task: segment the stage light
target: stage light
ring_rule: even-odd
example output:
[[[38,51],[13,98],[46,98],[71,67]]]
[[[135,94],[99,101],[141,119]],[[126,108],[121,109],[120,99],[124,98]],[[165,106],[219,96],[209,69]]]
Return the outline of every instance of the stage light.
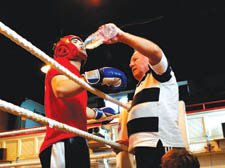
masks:
[[[90,0],[91,4],[95,6],[99,6],[101,2],[100,0]]]

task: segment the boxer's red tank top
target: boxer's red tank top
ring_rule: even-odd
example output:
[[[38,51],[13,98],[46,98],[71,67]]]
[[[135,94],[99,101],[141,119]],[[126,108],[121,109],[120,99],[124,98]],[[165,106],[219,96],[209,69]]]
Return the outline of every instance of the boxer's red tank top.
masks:
[[[74,96],[66,98],[56,98],[53,93],[53,91],[51,85],[51,80],[55,75],[62,74],[56,70],[52,68],[48,71],[48,72],[45,79],[45,109],[46,117],[50,118],[57,121],[61,122],[84,131],[87,131],[86,106],[87,108],[87,91],[85,90]],[[40,153],[41,152],[48,147],[54,143],[63,139],[71,137],[76,136],[75,134],[67,133],[63,131],[57,129],[51,128],[47,126],[46,136],[40,149]],[[80,77],[80,73],[68,60],[63,58],[60,58],[56,60],[56,61],[65,67],[73,73],[79,77]]]

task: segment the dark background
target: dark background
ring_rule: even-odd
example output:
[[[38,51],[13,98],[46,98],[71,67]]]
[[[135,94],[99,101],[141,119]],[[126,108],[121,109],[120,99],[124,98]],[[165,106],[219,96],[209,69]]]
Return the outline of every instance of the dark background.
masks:
[[[180,99],[185,100],[185,104],[190,104],[223,99],[225,98],[225,70],[224,66],[225,48],[225,36],[224,32],[225,28],[225,7],[222,1],[213,0],[209,1],[205,0],[119,0],[20,0],[18,1],[9,0],[1,2],[0,9],[0,21],[12,29],[27,40],[50,56],[52,56],[52,45],[59,37],[70,34],[74,34],[79,36],[84,39],[101,25],[106,23],[113,22],[125,31],[147,38],[159,44],[170,61],[178,81],[188,81],[189,85],[189,92],[187,92],[187,88],[181,87],[180,92]],[[42,104],[44,103],[44,81],[45,75],[39,70],[44,63],[34,56],[4,36],[0,34],[0,71],[1,75],[0,92],[0,98],[18,105],[27,98],[34,100]],[[128,79],[128,85],[126,90],[135,89],[136,82],[132,75],[128,65],[133,50],[124,44],[115,44],[113,45],[102,45],[95,49],[87,51],[89,56],[84,70],[90,70],[106,66],[116,67],[125,72]]]

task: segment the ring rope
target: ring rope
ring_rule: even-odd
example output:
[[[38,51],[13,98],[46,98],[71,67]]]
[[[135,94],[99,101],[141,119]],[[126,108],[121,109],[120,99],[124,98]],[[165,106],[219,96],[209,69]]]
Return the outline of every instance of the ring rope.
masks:
[[[21,130],[10,131],[4,132],[0,132],[0,137],[15,135],[22,134],[32,133],[37,132],[46,131],[46,127],[45,126],[41,126],[41,127],[32,128],[28,128]],[[118,115],[113,115],[101,120],[87,120],[87,124],[99,123],[103,121],[111,120],[115,118],[117,118],[120,116]]]
[[[41,164],[40,161],[35,161],[33,162],[16,163],[12,163],[0,164],[0,168],[5,168],[10,167],[8,168],[13,167],[28,166],[40,165]],[[113,153],[110,153],[108,154],[92,155],[90,155],[90,159],[102,159],[107,158],[114,157],[117,155]]]
[[[82,80],[77,76],[61,65],[42,51],[36,47],[30,42],[25,39],[18,34],[7,26],[1,22],[0,23],[0,33],[1,33],[8,38],[32,54],[37,57],[45,63],[50,65],[60,72],[67,76],[67,77],[81,85],[84,88],[94,94],[102,98],[110,101],[128,110],[131,107],[126,104],[123,104],[123,103],[117,100],[95,88],[91,87],[89,84]]]
[[[109,141],[103,138],[90,134],[89,133],[78,129],[70,126],[48,118],[23,108],[15,105],[13,104],[0,99],[0,109],[4,111],[6,111],[12,114],[24,117],[34,121],[40,123],[44,125],[48,125],[49,127],[54,128],[65,131],[66,132],[75,134],[81,136],[85,138],[94,140],[110,145],[110,146],[121,150],[128,151],[128,149],[125,145],[113,142],[114,141]]]
[[[18,130],[12,131],[2,132],[0,133],[0,137],[8,136],[22,134],[28,133],[32,133],[37,132],[46,131],[46,127],[45,126],[41,126],[43,127],[31,128],[22,130]]]
[[[36,161],[34,162],[17,163],[12,163],[0,164],[0,168],[9,168],[16,167],[25,166],[29,166],[40,165],[40,161]]]
[[[114,153],[109,153],[107,154],[103,154],[95,155],[91,154],[90,157],[90,159],[100,159],[107,158],[114,157],[117,155]]]

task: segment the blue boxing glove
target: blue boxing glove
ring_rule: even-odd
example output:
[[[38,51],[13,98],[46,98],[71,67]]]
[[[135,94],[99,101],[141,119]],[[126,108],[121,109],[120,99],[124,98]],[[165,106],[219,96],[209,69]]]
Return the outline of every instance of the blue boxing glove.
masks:
[[[101,108],[93,108],[94,112],[95,110],[96,115],[95,119],[98,120],[102,119],[106,117],[112,116],[118,114],[115,110],[109,107],[103,107]],[[113,120],[105,120],[107,121],[103,121],[102,124],[106,124],[112,121]]]
[[[116,92],[124,89],[127,85],[127,79],[124,73],[121,71],[115,68],[109,67],[105,67],[87,72],[86,71],[84,76],[87,82],[91,85],[104,85],[108,86],[109,90],[113,92]]]

